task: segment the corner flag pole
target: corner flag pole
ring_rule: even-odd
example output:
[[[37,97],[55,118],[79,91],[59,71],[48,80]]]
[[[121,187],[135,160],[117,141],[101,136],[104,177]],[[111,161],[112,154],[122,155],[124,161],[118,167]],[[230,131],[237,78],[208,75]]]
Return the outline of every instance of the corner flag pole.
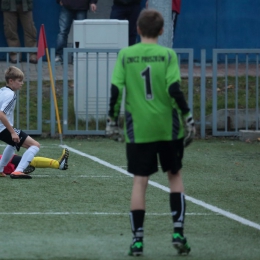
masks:
[[[61,127],[59,114],[57,102],[56,94],[54,86],[53,76],[51,67],[50,60],[47,43],[44,26],[42,23],[40,30],[38,45],[37,59],[38,59],[45,55],[45,50],[47,59],[51,85],[55,108],[56,116],[58,125],[58,129],[60,138],[61,145],[62,143],[62,132]]]

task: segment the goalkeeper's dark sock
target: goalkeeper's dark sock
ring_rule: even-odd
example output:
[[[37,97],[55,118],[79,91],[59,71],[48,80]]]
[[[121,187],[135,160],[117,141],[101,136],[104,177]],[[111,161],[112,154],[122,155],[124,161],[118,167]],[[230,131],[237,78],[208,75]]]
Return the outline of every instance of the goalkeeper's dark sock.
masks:
[[[133,235],[133,242],[139,241],[142,242],[144,233],[143,227],[145,212],[144,210],[133,210],[132,212],[131,210],[129,214],[130,218],[130,222]]]
[[[173,222],[174,229],[174,233],[178,233],[183,236],[184,221],[185,215],[186,206],[185,197],[183,193],[170,193],[170,205]]]

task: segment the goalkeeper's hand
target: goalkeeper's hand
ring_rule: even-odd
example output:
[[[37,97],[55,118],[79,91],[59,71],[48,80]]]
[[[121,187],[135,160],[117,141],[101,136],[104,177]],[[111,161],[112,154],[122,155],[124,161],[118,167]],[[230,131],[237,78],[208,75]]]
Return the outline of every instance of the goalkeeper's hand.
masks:
[[[111,137],[116,141],[123,142],[124,140],[122,133],[122,131],[120,127],[119,128],[118,123],[115,119],[115,121],[110,118],[108,118],[107,121],[106,129],[105,131],[107,136]]]
[[[184,120],[186,125],[185,129],[184,146],[185,147],[189,146],[193,140],[195,136],[196,132],[195,126],[193,118],[191,114],[189,114]]]

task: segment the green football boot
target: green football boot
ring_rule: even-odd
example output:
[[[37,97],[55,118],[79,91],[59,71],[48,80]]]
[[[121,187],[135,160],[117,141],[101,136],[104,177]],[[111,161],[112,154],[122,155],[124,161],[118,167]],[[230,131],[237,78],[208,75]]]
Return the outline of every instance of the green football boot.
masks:
[[[179,255],[184,254],[190,254],[188,253],[192,250],[191,249],[188,243],[187,244],[187,239],[179,234],[180,233],[174,233],[172,236],[172,242],[173,246],[177,249]]]
[[[135,242],[134,243],[130,245],[130,249],[128,255],[131,256],[139,256],[143,255],[143,242],[137,241]]]

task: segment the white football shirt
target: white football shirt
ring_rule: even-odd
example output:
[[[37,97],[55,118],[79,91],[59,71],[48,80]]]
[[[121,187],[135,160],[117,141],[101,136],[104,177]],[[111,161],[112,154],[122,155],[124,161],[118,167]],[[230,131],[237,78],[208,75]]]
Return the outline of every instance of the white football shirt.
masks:
[[[4,112],[11,126],[13,126],[14,122],[14,113],[16,102],[16,95],[14,91],[10,88],[6,86],[1,88],[0,89],[0,111]],[[0,132],[1,132],[6,128],[4,124],[3,124],[0,119]]]

